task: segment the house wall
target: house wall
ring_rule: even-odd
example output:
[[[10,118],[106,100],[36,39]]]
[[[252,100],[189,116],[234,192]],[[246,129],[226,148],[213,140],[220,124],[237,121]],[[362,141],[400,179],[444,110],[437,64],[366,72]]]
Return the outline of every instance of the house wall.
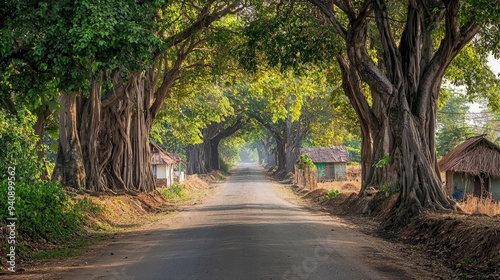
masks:
[[[452,194],[454,198],[459,198],[456,193],[463,193],[461,194],[469,193],[473,193],[474,187],[474,178],[464,173],[453,173],[453,178],[452,182],[453,186],[452,190]]]
[[[174,166],[172,165],[167,165],[163,164],[165,165],[155,165],[153,168],[154,175],[156,180],[159,185],[168,187],[174,184],[174,170],[173,172]]]
[[[327,174],[326,167],[326,163],[314,163],[317,169],[318,177],[320,180],[326,178]]]
[[[453,173],[453,178],[452,183],[453,185],[452,190],[452,195],[458,192],[465,193],[469,193],[467,194],[473,193],[474,189],[474,179],[473,177],[463,173]],[[490,183],[489,187],[489,191],[490,191],[494,200],[500,200],[500,179],[494,179],[490,178],[489,183]],[[449,183],[447,179],[447,184]],[[448,179],[448,173],[447,176]]]
[[[318,175],[318,179],[321,181],[328,180],[336,180],[338,181],[347,179],[347,167],[345,163],[315,163]]]
[[[454,176],[453,172],[449,171],[447,171],[445,177],[445,183],[446,181],[445,190],[446,194],[447,194],[450,196],[452,196],[454,192],[453,183],[454,185],[453,174]]]
[[[492,194],[494,199],[500,201],[500,179],[491,179],[490,182],[490,190]]]
[[[166,179],[167,177],[167,165],[156,165],[156,174],[154,174],[156,179]]]
[[[166,174],[167,186],[169,186],[173,185],[174,181],[173,170],[173,165],[167,165],[166,170],[167,173]]]
[[[336,177],[335,179],[339,181],[347,180],[347,165],[344,163],[336,163],[335,165],[334,163],[335,169]]]

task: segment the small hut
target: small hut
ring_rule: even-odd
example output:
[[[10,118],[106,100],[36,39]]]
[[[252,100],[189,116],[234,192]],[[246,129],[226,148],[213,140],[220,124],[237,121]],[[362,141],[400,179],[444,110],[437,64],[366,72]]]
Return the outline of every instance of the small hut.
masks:
[[[178,165],[182,164],[182,161],[178,155],[172,154],[165,151],[155,143],[152,141],[150,141],[151,157],[151,165],[154,177],[156,181],[159,186],[170,186],[174,184],[174,182],[182,182],[184,179],[184,172],[181,171]]]
[[[324,147],[304,148],[301,151],[302,154],[307,154],[312,161],[315,165],[318,173],[318,179],[323,182],[326,181],[340,181],[347,180],[347,163],[350,161],[348,152],[346,146],[332,146],[328,147]]]
[[[450,151],[439,163],[440,169],[446,173],[446,192],[456,198],[460,198],[467,193],[480,197],[485,197],[491,194],[495,200],[500,200],[500,147],[485,138],[486,134],[470,138]]]

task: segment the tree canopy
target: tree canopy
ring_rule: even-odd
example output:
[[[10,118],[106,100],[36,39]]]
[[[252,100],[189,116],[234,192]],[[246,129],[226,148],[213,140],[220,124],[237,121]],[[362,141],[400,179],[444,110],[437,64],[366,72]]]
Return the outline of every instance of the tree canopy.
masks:
[[[491,116],[486,127],[495,132],[495,121],[500,105],[499,80],[486,65],[488,55],[500,56],[500,7],[497,2],[486,0],[422,0],[402,1],[366,0],[338,1],[334,0],[282,1],[97,1],[64,1],[6,1],[0,10],[0,106],[12,116],[29,110],[38,117],[33,126],[41,142],[45,123],[51,114],[59,123],[58,155],[53,179],[67,186],[97,192],[150,191],[156,188],[150,167],[149,137],[174,141],[177,147],[186,146],[191,162],[199,163],[191,169],[202,173],[219,167],[219,144],[245,126],[255,131],[258,124],[268,132],[257,132],[269,158],[272,148],[277,154],[277,163],[281,176],[293,170],[293,165],[302,145],[331,145],[355,140],[351,135],[360,135],[363,189],[385,185],[396,186],[401,192],[390,222],[403,222],[422,209],[456,209],[456,204],[445,195],[440,185],[437,151],[447,150],[439,141],[456,137],[445,132],[446,123],[436,124],[440,105],[446,104],[443,110],[464,111],[463,101],[487,100]],[[443,84],[464,87],[466,93],[458,100],[441,89]],[[386,157],[390,160],[384,168],[375,168],[375,163]],[[241,147],[240,138],[225,141]],[[452,132],[470,133],[456,126]]]

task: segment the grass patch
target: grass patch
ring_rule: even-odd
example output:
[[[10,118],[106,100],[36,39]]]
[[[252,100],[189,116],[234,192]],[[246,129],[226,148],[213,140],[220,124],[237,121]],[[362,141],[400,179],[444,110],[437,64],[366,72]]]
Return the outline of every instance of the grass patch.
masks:
[[[159,190],[160,193],[168,200],[174,202],[180,202],[189,199],[189,195],[187,194],[185,190],[185,186],[181,184],[173,184],[172,186],[160,189]]]
[[[490,216],[500,215],[500,201],[494,201],[491,197],[485,198],[481,198],[470,195],[466,195],[463,200],[459,201],[459,205],[464,212],[471,214],[482,214]]]
[[[50,249],[35,253],[31,255],[31,259],[50,259],[62,257],[68,257],[77,256],[81,255],[85,253],[85,249],[94,244],[100,241],[107,239],[110,235],[110,233],[94,233],[87,236],[82,237],[67,245],[67,247]]]
[[[341,193],[341,191],[337,189],[333,189],[331,190],[320,198],[319,200],[321,203],[326,201],[336,196]]]
[[[336,189],[334,189],[330,191],[326,194],[325,195],[327,199],[333,198],[334,197],[339,194],[340,194],[340,191]]]

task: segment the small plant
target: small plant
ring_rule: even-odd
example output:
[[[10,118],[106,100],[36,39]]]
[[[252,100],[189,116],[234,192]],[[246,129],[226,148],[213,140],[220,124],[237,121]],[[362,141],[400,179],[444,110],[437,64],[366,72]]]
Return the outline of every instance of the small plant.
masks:
[[[171,186],[160,190],[160,193],[168,200],[173,200],[185,197],[188,195],[185,192],[185,187],[182,185],[176,184],[174,184]]]
[[[377,168],[381,168],[386,167],[389,163],[389,154],[386,153],[378,162],[373,165]]]
[[[388,196],[390,196],[399,192],[400,191],[400,187],[399,184],[395,183],[389,184],[384,183],[380,188],[380,191],[384,192]]]
[[[340,191],[338,189],[334,189],[330,191],[326,194],[325,195],[326,198],[329,199],[333,198],[334,197],[339,194],[340,194]]]
[[[301,154],[298,159],[297,161],[298,169],[304,169],[305,166],[312,167],[316,166],[314,164],[314,163],[307,154]]]

